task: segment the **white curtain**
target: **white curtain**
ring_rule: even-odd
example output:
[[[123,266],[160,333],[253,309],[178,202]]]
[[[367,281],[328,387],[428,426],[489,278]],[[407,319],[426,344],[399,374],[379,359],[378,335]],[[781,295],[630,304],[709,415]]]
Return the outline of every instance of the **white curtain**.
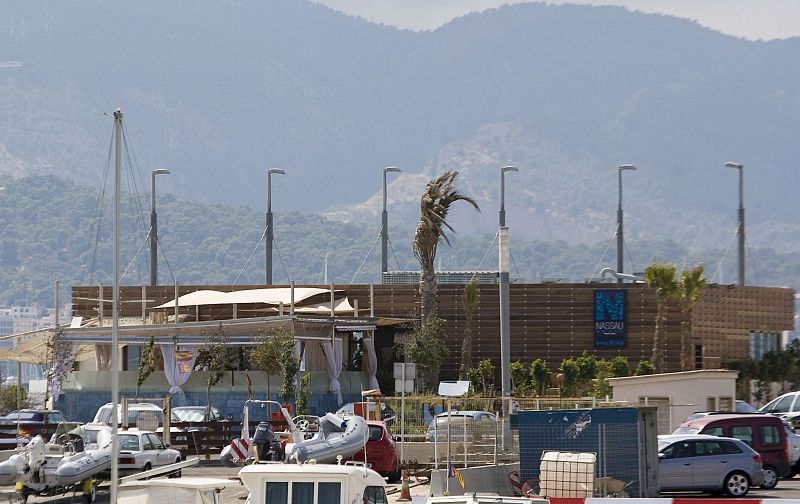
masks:
[[[363,344],[366,351],[367,361],[367,370],[369,377],[369,389],[379,389],[380,387],[376,377],[377,370],[378,366],[374,342],[374,334],[369,337],[365,337],[363,340]]]
[[[103,344],[95,345],[95,355],[96,369],[99,371],[110,371],[111,367],[110,357],[111,355],[111,345]]]
[[[188,380],[194,367],[197,355],[195,352],[189,349],[177,349],[175,344],[162,344],[160,347],[163,358],[165,375],[170,386],[169,393],[174,395],[183,393],[181,386]]]
[[[335,338],[333,343],[329,340],[321,343],[324,354],[326,358],[327,368],[327,372],[329,380],[329,391],[335,393],[337,396],[338,405],[342,405],[341,385],[338,378],[340,376],[343,364],[343,359],[342,338]]]

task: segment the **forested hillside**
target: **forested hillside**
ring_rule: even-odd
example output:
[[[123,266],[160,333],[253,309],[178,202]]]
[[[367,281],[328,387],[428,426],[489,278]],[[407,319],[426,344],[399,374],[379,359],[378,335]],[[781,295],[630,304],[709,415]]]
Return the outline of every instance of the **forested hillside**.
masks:
[[[101,188],[84,186],[56,177],[28,177],[8,182],[0,193],[0,305],[39,303],[52,307],[54,282],[60,280],[63,301],[68,299],[71,285],[112,284],[111,222],[113,212],[107,194],[99,206]],[[239,283],[256,284],[264,281],[264,243],[258,244],[264,229],[264,214],[249,207],[195,203],[166,194],[158,198],[159,232],[162,248],[159,270],[161,284],[229,284],[241,273]],[[276,211],[274,283],[287,283],[287,277],[300,283],[322,283],[325,258],[328,254],[328,282],[351,283],[379,233],[379,219],[369,225],[344,224],[318,215]],[[545,277],[580,281],[605,267],[614,267],[616,260],[611,239],[591,245],[570,245],[563,241],[535,240],[511,226],[512,277],[522,281],[539,281]],[[121,263],[126,272],[122,284],[149,283],[148,245],[143,243],[149,224],[149,195],[139,196],[140,205],[127,194],[122,204]],[[670,261],[682,266],[704,260],[709,279],[716,272],[725,251],[711,250],[695,255],[673,241],[647,242],[628,240],[626,269],[640,271],[652,261]],[[493,234],[475,235],[458,231],[451,235],[452,247],[440,246],[438,270],[491,270],[497,267],[496,243],[491,249]],[[748,284],[800,287],[800,254],[779,254],[771,249],[752,249],[748,266]],[[396,258],[390,257],[390,269],[417,270],[410,247],[415,220],[390,223],[390,233]],[[359,283],[379,282],[379,246],[375,247],[355,281]],[[735,283],[735,253],[728,254],[714,280],[724,283]]]
[[[464,191],[476,195],[485,210],[479,218],[454,216],[463,234],[492,233],[498,192],[498,168],[511,162],[520,166],[507,201],[517,236],[589,246],[602,241],[613,230],[617,165],[632,162],[641,168],[625,178],[627,237],[640,242],[674,241],[699,256],[701,250],[725,249],[735,225],[736,176],[722,164],[732,160],[745,164],[748,239],[753,247],[792,251],[800,245],[797,201],[800,116],[800,39],[757,43],[730,37],[672,17],[629,12],[621,8],[538,4],[513,5],[459,18],[434,31],[416,33],[368,23],[305,0],[269,0],[258,2],[196,0],[117,2],[90,0],[79,2],[11,2],[4,5],[0,25],[0,60],[19,63],[0,67],[0,177],[60,176],[88,186],[101,178],[112,124],[103,114],[121,106],[139,163],[145,171],[165,166],[173,171],[167,186],[180,200],[264,207],[264,170],[277,165],[288,172],[279,182],[285,210],[334,215],[341,222],[375,222],[382,167],[399,165],[405,172],[394,180],[390,194],[394,214],[413,221],[417,206],[415,191],[401,191],[421,175],[428,179],[448,168],[461,170]]]

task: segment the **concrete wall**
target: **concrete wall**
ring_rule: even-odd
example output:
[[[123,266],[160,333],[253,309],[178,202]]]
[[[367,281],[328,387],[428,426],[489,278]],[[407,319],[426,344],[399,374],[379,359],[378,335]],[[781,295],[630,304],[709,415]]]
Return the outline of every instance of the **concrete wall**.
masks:
[[[719,410],[726,401],[735,409],[735,383],[738,372],[723,370],[699,370],[693,371],[608,379],[609,383],[613,389],[613,401],[626,401],[632,404],[646,404],[659,407],[659,434],[671,433],[689,414],[699,411]],[[665,405],[660,400],[669,400]]]

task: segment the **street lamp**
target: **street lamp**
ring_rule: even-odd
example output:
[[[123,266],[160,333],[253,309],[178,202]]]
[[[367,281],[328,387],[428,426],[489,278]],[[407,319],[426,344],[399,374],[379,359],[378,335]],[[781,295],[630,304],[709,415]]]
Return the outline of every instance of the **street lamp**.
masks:
[[[166,174],[170,174],[170,170],[166,169],[156,169],[151,171],[151,221],[150,244],[150,285],[155,287],[158,283],[157,276],[157,249],[158,243],[157,222],[155,181],[157,175]]]
[[[399,168],[394,166],[390,166],[383,169],[383,197],[382,216],[381,239],[381,272],[385,274],[388,270],[388,257],[387,253],[388,243],[388,224],[387,201],[387,173],[398,173],[402,171]]]
[[[271,176],[274,174],[286,174],[285,170],[280,168],[270,168],[267,173],[267,177],[268,181],[267,188],[266,237],[267,240],[266,249],[266,285],[272,285],[272,253],[274,236],[273,223],[273,217],[271,203]]]
[[[505,226],[505,208],[504,204],[505,196],[505,182],[504,184],[505,173],[509,171],[519,171],[518,167],[512,166],[506,166],[501,169],[501,184],[500,201],[499,220],[499,224],[501,227]]]
[[[509,397],[511,392],[510,369],[510,313],[509,290],[509,262],[510,254],[509,250],[508,231],[505,221],[505,210],[504,206],[505,188],[504,178],[506,172],[519,170],[514,166],[506,166],[500,169],[501,183],[498,240],[499,248],[499,290],[500,312],[500,339],[501,361],[501,389],[504,400],[502,409],[504,416],[504,420],[508,418],[508,410],[505,398]],[[504,447],[505,434],[502,441]]]
[[[743,164],[734,162],[726,162],[724,166],[730,168],[739,170],[739,200],[737,233],[738,237],[738,281],[739,285],[745,285],[745,212],[743,202]]]
[[[624,238],[623,227],[622,193],[622,172],[626,170],[637,170],[636,166],[629,164],[626,164],[618,166],[618,198],[617,221],[617,273],[623,273],[624,266],[623,247]],[[623,283],[623,278],[618,277],[617,283]]]

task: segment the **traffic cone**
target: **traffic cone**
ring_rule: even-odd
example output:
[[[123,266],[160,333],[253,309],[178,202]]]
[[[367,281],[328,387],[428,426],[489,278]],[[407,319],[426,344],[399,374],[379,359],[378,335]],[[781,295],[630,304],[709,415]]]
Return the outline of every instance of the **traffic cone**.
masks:
[[[407,471],[403,469],[401,480],[402,480],[401,487],[400,497],[396,500],[401,501],[411,501],[412,499],[410,493]]]

